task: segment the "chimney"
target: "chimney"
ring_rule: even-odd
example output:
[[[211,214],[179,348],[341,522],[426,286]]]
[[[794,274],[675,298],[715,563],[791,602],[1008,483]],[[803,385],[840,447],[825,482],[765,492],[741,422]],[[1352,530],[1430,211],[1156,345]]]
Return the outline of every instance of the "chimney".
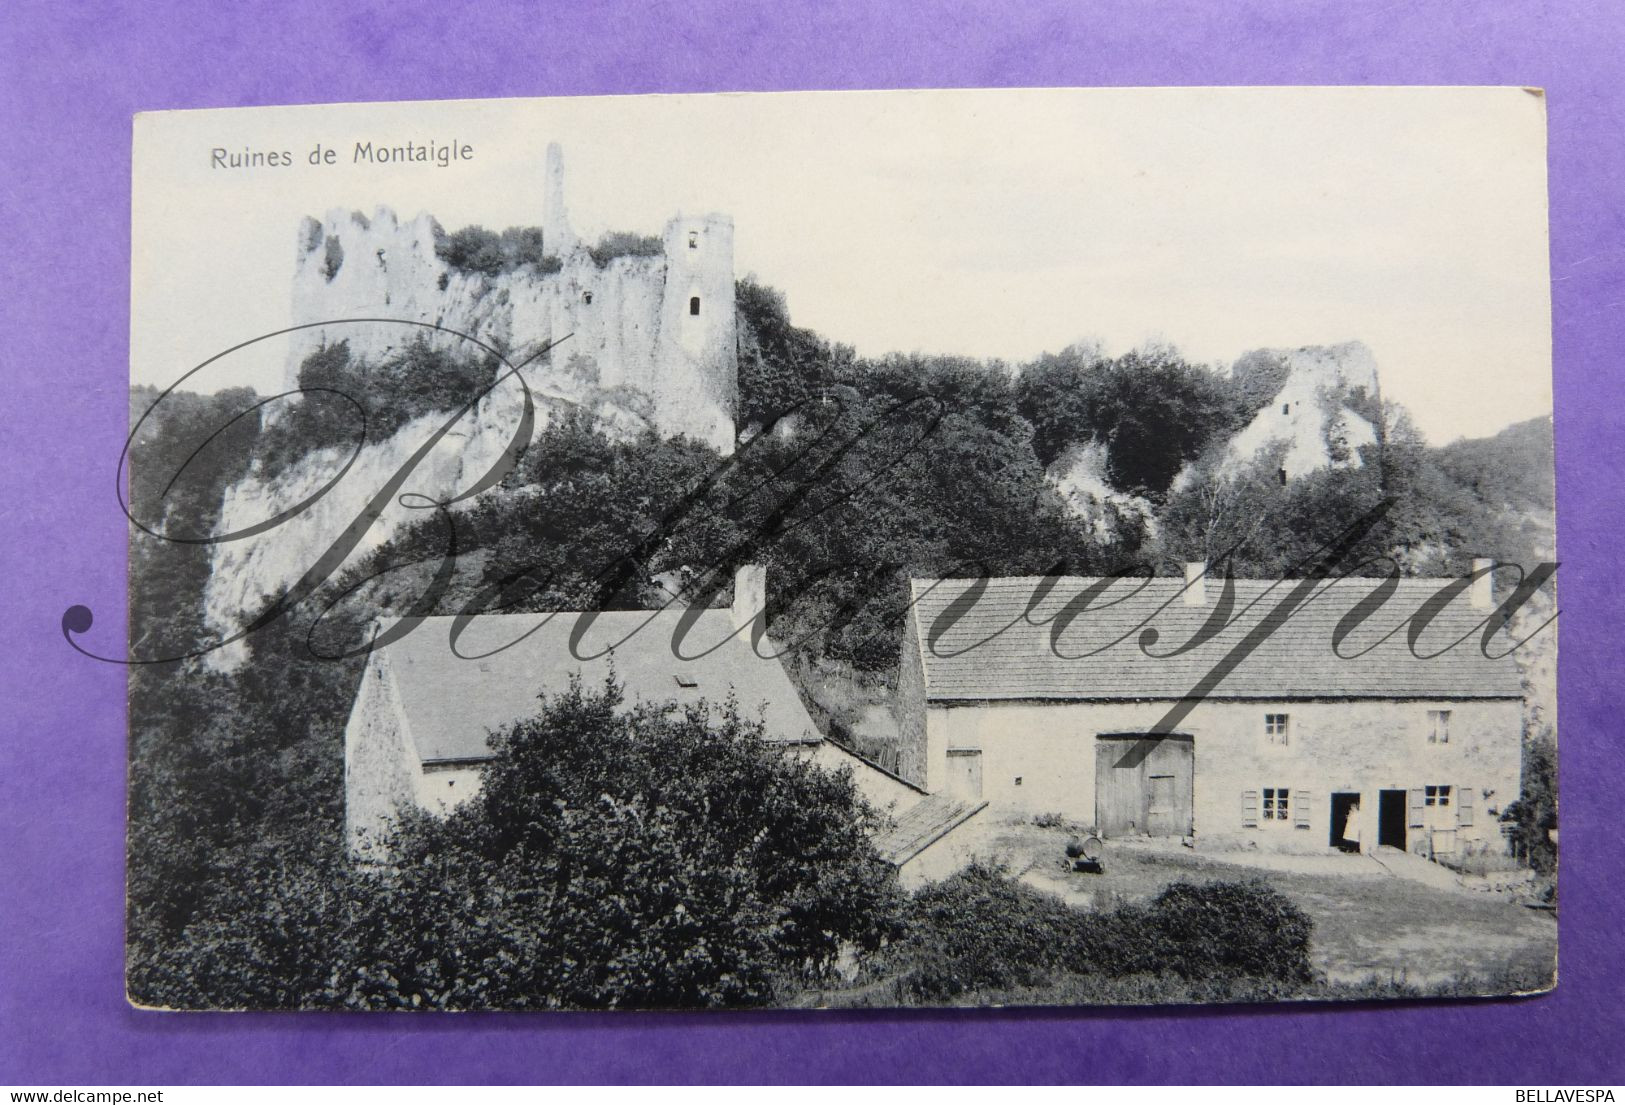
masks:
[[[737,629],[749,626],[766,608],[766,567],[760,564],[746,564],[740,566],[736,572],[732,610],[732,619]]]
[[[1494,607],[1493,576],[1494,560],[1487,558],[1475,558],[1472,562],[1472,577],[1469,590],[1471,606],[1474,610],[1489,611]]]
[[[1183,601],[1185,606],[1206,606],[1205,579],[1207,568],[1206,562],[1187,562],[1184,567],[1185,581],[1185,588],[1183,592]]]

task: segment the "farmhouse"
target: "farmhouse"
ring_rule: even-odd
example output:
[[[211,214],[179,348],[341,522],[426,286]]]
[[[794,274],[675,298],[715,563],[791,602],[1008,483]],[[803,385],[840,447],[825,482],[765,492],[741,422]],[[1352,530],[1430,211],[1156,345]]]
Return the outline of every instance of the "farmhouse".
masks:
[[[701,609],[679,634],[684,609],[478,616],[466,620],[451,648],[454,617],[424,617],[412,632],[370,655],[345,733],[346,837],[351,854],[361,860],[381,860],[391,825],[404,810],[417,807],[443,816],[480,791],[482,766],[492,759],[491,734],[540,711],[539,694],[564,692],[573,676],[598,686],[612,673],[624,689],[626,703],[722,703],[732,694],[744,715],[763,720],[765,738],[783,754],[813,761],[827,770],[848,771],[867,802],[895,819],[892,829],[876,842],[881,854],[896,865],[906,886],[956,870],[967,854],[965,823],[986,804],[948,795],[932,796],[823,737],[766,639],[758,650],[751,643],[751,623],[764,605],[765,573],[749,565],[737,575],[732,609]],[[591,623],[572,647],[571,639],[585,616]]]
[[[1489,563],[1480,562],[1472,576],[1457,580],[1209,580],[1203,565],[1188,566],[1185,578],[1025,578],[914,580],[899,681],[903,773],[931,792],[988,802],[991,816],[1061,815],[1109,838],[1142,835],[1190,839],[1192,844],[1294,851],[1367,850],[1386,845],[1428,856],[1501,847],[1497,816],[1520,792],[1523,686],[1502,631],[1484,632],[1493,615]]]

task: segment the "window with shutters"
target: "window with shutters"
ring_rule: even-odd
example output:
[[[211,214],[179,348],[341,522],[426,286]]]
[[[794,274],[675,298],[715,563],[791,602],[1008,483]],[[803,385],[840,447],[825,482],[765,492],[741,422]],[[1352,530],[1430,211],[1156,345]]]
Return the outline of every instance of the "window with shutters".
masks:
[[[1266,823],[1285,823],[1290,817],[1290,788],[1263,788],[1263,818]]]
[[[1449,730],[1451,715],[1451,710],[1428,710],[1428,744],[1441,744],[1448,743],[1450,738]]]
[[[1265,735],[1269,743],[1274,744],[1285,745],[1289,743],[1289,731],[1290,719],[1288,714],[1282,713],[1265,713]]]
[[[1242,819],[1243,827],[1254,828],[1258,826],[1259,795],[1257,790],[1248,790],[1243,792],[1242,799]]]

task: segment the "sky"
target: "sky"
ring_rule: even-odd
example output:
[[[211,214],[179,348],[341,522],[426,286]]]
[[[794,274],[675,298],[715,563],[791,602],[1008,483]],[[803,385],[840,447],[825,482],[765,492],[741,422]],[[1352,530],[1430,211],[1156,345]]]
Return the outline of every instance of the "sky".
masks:
[[[1365,341],[1377,358],[1385,396],[1403,402],[1431,442],[1483,435],[1552,410],[1544,98],[1519,88],[1287,89],[1273,88],[726,94],[340,105],[152,113],[136,117],[133,184],[132,381],[165,385],[224,348],[288,325],[299,220],[337,208],[433,214],[444,227],[540,225],[546,143],[562,143],[570,220],[588,241],[607,229],[657,233],[674,213],[728,212],[735,221],[735,268],[785,292],[793,321],[867,355],[916,351],[1021,361],[1088,339],[1117,354],[1151,341],[1174,344],[1191,360],[1227,365],[1247,349]],[[203,391],[241,384],[280,391],[284,352],[268,341],[209,367],[188,385]],[[474,154],[449,166],[352,164],[354,144],[467,143]],[[231,170],[210,166],[212,148],[288,151],[293,166]],[[310,166],[307,155],[319,143],[338,152],[335,165]]]

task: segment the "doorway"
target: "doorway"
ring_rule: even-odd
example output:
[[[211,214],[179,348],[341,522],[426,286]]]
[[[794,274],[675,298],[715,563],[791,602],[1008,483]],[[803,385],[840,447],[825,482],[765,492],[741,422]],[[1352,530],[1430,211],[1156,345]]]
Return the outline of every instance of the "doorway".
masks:
[[[1333,792],[1330,797],[1330,845],[1345,852],[1356,853],[1361,849],[1360,794],[1356,792]]]
[[[980,799],[982,795],[982,754],[980,749],[949,749],[947,753],[948,771],[948,792],[954,796],[963,799]]]
[[[1379,823],[1378,844],[1389,846],[1402,850],[1406,850],[1407,814],[1407,790],[1381,790],[1379,802]]]

